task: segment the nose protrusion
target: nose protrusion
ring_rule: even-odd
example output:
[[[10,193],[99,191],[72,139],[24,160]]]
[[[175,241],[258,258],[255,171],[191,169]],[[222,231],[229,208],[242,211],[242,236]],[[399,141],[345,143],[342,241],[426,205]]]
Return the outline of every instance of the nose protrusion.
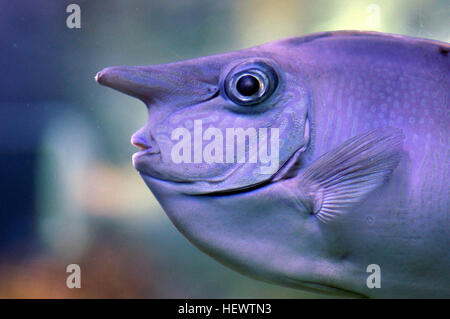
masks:
[[[196,102],[207,100],[217,95],[219,89],[217,72],[204,72],[209,68],[202,67],[196,63],[177,62],[168,64],[144,66],[122,66],[108,67],[97,73],[95,80],[100,84],[114,89],[126,94],[137,98],[143,101],[147,104],[168,104],[173,105],[177,103],[184,105]]]
[[[109,67],[104,69],[96,74],[95,79],[99,84],[115,89],[121,92],[140,99],[146,101],[151,99],[155,85],[152,80],[151,70],[147,67],[132,67],[121,66],[117,67]]]

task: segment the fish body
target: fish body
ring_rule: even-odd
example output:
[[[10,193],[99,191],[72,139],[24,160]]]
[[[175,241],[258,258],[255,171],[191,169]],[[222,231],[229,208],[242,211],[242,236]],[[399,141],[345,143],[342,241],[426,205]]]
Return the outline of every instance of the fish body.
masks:
[[[448,210],[448,150],[450,45],[441,42],[372,32],[338,31],[276,41],[249,49],[162,65],[135,67],[112,67],[99,72],[96,78],[99,83],[141,99],[148,106],[148,123],[132,137],[132,143],[143,150],[133,156],[133,163],[178,230],[197,247],[215,259],[242,273],[261,280],[297,288],[355,297],[450,297],[450,218]],[[220,161],[216,148],[212,161],[205,161],[194,148],[184,162],[174,161],[173,151],[184,131],[199,142],[197,127],[199,123],[213,129],[214,137],[226,137],[229,128],[255,129],[259,138],[266,132],[267,149],[277,153],[275,171],[267,170],[267,163],[236,160],[236,152],[229,162]],[[371,287],[368,281],[370,265],[378,265],[380,272],[380,287]],[[247,146],[245,153],[247,160],[257,153]]]

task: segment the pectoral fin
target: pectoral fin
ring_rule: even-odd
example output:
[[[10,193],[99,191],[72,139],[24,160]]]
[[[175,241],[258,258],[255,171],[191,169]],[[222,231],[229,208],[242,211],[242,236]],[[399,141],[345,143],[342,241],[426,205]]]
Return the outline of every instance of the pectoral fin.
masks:
[[[329,221],[346,212],[351,207],[360,202],[369,194],[387,181],[400,161],[400,149],[403,138],[402,130],[389,128],[375,130],[355,137],[347,141],[336,149],[325,154],[304,171],[300,178],[302,189],[311,205],[309,205],[318,219],[324,222]]]

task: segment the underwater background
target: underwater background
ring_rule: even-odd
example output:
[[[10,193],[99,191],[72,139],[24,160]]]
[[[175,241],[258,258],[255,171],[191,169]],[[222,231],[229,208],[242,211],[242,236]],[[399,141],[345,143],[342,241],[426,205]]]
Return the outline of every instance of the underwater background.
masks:
[[[370,30],[450,41],[450,1],[401,0],[379,1],[351,0],[285,0],[281,1],[265,0],[230,1],[196,0],[175,1],[121,0],[58,1],[54,0],[0,1],[0,298],[316,298],[321,296],[255,281],[226,268],[197,250],[176,230],[131,164],[131,156],[136,150],[130,143],[130,136],[145,123],[147,114],[142,102],[99,86],[94,80],[95,73],[110,65],[140,65],[164,63],[240,49],[287,37],[329,30]],[[82,289],[67,289],[68,264],[79,264],[82,272]],[[81,28],[68,28],[66,7],[74,2],[81,7]]]

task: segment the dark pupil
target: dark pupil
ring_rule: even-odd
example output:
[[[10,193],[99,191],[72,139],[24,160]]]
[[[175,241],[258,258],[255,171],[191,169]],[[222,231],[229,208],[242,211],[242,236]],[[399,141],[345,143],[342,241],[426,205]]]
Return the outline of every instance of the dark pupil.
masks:
[[[253,95],[259,91],[259,82],[254,76],[248,75],[246,75],[241,77],[238,81],[236,85],[238,92],[244,96],[249,96]]]

